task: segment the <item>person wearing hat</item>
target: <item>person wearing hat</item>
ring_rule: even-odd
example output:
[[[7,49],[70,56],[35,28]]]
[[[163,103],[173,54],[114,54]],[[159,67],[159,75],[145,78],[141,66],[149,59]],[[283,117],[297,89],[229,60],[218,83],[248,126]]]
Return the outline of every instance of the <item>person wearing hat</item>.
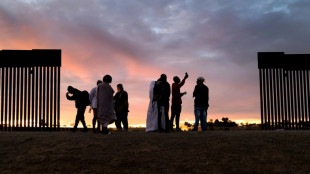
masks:
[[[194,129],[193,127],[192,131],[198,131],[199,120],[201,121],[201,125],[202,131],[206,132],[207,130],[207,112],[209,105],[209,88],[205,85],[204,84],[205,79],[202,77],[198,77],[197,80],[197,86],[196,84],[193,94],[194,99],[195,97],[194,104],[195,122]]]

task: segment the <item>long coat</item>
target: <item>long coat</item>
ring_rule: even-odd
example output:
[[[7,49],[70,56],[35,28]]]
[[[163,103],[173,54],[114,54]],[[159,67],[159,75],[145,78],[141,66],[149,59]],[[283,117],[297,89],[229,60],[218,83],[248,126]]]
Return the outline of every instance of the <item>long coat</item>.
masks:
[[[110,85],[106,83],[102,83],[98,85],[97,90],[97,100],[98,118],[99,122],[104,126],[102,127],[107,127],[108,125],[112,123],[116,120],[116,116],[114,112],[113,101],[113,97],[114,91]]]

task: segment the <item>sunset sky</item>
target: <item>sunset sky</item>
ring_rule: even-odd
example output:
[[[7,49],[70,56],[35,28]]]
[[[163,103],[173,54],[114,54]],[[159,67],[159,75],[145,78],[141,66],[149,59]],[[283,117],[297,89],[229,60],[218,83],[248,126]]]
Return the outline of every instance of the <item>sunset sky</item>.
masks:
[[[304,0],[205,0],[187,1],[150,0],[40,0],[0,0],[0,49],[62,49],[61,88],[61,123],[68,125],[74,121],[76,111],[74,107],[74,103],[66,100],[65,95],[67,86],[71,85],[81,90],[90,90],[94,87],[97,80],[102,78],[106,74],[110,74],[113,78],[112,87],[116,90],[117,83],[122,83],[129,96],[130,109],[129,118],[129,124],[145,124],[147,109],[149,102],[149,85],[152,80],[157,80],[162,73],[167,74],[169,83],[172,84],[172,78],[177,75],[182,79],[186,71],[190,75],[181,91],[188,91],[187,95],[183,97],[183,109],[180,120],[194,120],[192,93],[198,76],[203,76],[206,80],[205,84],[210,88],[210,106],[207,120],[225,117],[238,121],[259,122],[260,118],[259,85],[259,79],[257,65],[257,52],[280,51],[287,53],[310,53],[310,0]],[[92,115],[88,111],[85,115],[87,124],[91,123]]]

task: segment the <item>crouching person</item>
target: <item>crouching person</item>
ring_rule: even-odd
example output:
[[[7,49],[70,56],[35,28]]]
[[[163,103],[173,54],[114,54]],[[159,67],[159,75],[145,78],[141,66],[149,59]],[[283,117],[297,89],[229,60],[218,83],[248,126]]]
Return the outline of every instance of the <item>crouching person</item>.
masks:
[[[89,95],[87,91],[81,91],[77,89],[72,87],[73,86],[69,86],[68,88],[68,92],[66,94],[67,99],[75,101],[75,106],[77,109],[77,113],[74,128],[71,130],[74,132],[76,131],[79,121],[81,121],[84,127],[83,132],[87,132],[87,127],[85,121],[84,115],[86,107],[90,104],[89,97]]]

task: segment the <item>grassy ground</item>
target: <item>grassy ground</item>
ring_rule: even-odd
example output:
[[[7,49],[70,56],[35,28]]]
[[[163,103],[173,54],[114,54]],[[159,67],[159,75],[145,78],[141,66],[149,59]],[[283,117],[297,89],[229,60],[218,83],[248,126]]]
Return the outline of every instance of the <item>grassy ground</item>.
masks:
[[[156,133],[145,133],[141,131],[119,132],[115,132],[111,135],[95,134],[91,132],[86,133],[80,132],[75,133],[69,132],[0,132],[0,173],[97,173],[215,173],[310,173],[310,131],[268,131],[254,130],[252,131],[210,131],[207,133],[198,132]]]

